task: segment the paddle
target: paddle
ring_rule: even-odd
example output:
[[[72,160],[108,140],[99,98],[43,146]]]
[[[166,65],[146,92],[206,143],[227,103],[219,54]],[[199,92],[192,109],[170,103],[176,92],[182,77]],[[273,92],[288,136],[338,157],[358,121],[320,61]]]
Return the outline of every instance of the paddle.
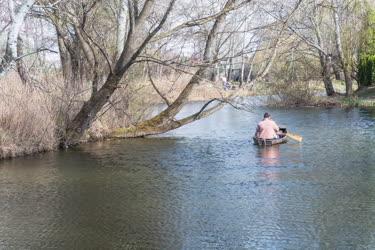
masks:
[[[296,141],[301,142],[302,142],[303,138],[302,136],[288,132],[287,131],[286,136]]]

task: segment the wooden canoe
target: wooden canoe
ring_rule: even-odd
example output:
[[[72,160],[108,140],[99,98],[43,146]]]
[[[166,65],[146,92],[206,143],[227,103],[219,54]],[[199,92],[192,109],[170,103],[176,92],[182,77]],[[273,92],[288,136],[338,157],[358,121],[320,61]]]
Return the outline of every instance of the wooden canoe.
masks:
[[[275,139],[266,139],[266,140],[259,138],[253,137],[253,140],[255,145],[264,146],[270,146],[278,144],[286,143],[288,140],[286,136],[284,135],[285,136]]]
[[[288,140],[287,136],[286,135],[282,135],[281,137],[274,139],[264,139],[258,138],[254,136],[253,139],[253,141],[255,145],[264,146],[271,146],[273,145],[286,143]],[[280,131],[284,133],[288,133],[287,132],[286,128],[280,128]]]

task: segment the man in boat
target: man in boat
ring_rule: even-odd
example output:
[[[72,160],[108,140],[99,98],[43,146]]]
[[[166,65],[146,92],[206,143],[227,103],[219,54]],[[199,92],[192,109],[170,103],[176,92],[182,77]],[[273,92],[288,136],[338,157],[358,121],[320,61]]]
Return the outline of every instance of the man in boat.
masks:
[[[282,134],[277,124],[271,119],[271,115],[270,114],[266,112],[262,121],[258,123],[255,135],[258,138],[266,140],[267,139],[275,139],[280,137],[278,135]]]

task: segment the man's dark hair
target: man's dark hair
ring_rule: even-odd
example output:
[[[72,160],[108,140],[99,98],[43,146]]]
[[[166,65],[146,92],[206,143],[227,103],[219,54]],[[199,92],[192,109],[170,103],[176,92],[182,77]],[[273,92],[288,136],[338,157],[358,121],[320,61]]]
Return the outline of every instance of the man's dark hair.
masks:
[[[264,118],[269,118],[271,116],[267,111],[264,115]]]

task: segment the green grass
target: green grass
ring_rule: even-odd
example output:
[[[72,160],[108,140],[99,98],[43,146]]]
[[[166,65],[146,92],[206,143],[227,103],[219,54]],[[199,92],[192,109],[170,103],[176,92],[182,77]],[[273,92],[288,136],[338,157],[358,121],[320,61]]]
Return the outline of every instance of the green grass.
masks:
[[[374,98],[370,99],[366,98],[350,97],[346,97],[342,99],[342,102],[343,106],[350,107],[375,107],[375,100]]]
[[[353,107],[360,107],[371,108],[375,107],[375,86],[370,86],[372,87],[368,87],[358,90],[353,97],[346,97],[342,99],[342,103],[344,106]]]

